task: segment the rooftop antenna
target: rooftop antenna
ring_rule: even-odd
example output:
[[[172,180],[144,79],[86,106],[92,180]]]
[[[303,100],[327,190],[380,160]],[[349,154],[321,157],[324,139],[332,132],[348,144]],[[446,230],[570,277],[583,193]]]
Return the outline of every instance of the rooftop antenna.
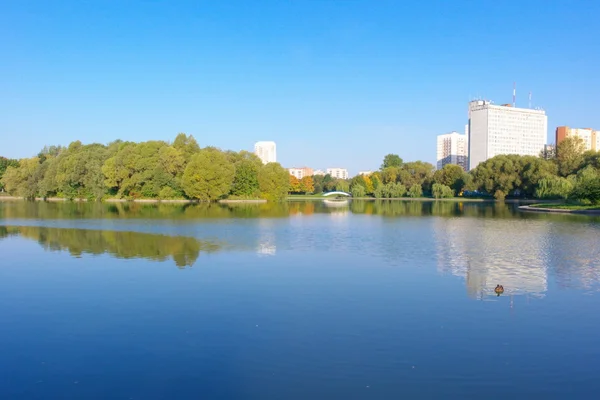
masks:
[[[513,107],[515,107],[516,101],[516,82],[513,82]]]
[[[532,94],[530,90],[529,95],[529,109],[533,108],[532,107]]]

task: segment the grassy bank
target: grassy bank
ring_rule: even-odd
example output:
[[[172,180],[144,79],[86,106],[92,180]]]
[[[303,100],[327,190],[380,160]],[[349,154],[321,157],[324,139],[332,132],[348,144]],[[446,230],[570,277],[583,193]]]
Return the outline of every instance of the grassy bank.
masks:
[[[600,211],[600,205],[583,205],[563,203],[541,203],[530,206],[533,208],[561,210],[572,211],[590,210],[595,211]]]

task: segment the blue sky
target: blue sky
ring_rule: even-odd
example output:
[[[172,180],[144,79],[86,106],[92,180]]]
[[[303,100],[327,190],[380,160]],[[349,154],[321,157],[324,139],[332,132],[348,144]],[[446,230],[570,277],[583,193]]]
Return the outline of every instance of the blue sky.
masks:
[[[116,139],[140,141],[152,139],[172,140],[179,131],[193,134],[200,144],[236,150],[250,149],[257,140],[276,140],[279,160],[285,166],[346,167],[353,171],[378,168],[384,155],[393,152],[408,160],[434,161],[436,134],[465,130],[468,100],[477,96],[498,102],[511,102],[513,80],[517,82],[517,106],[527,106],[528,91],[533,92],[533,105],[545,108],[549,117],[549,142],[557,125],[600,128],[600,31],[594,22],[600,17],[600,1],[433,1],[413,2],[377,0],[145,1],[46,1],[6,0],[0,3],[0,155],[19,158],[33,155],[46,144],[67,144],[74,140],[106,143]]]

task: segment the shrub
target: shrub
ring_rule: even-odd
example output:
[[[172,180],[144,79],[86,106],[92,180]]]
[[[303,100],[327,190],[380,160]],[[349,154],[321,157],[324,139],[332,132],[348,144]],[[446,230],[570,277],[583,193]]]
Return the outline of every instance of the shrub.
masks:
[[[434,183],[432,187],[432,194],[436,199],[443,198],[450,198],[454,197],[454,192],[451,188],[447,186],[442,184]]]
[[[408,191],[408,196],[412,198],[417,198],[422,196],[423,194],[422,187],[420,184],[416,184],[416,183],[412,185]]]

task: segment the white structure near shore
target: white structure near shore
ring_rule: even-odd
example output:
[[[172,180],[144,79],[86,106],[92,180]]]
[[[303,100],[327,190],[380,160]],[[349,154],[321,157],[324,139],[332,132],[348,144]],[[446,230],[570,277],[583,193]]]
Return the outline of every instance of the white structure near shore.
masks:
[[[327,168],[327,174],[334,178],[343,179],[348,179],[348,170],[344,168]]]
[[[506,154],[512,154],[538,156],[543,149],[547,139],[547,117],[544,110],[536,109],[516,108],[509,104],[495,105],[486,100],[477,100],[469,102],[469,128],[468,147],[469,169],[473,169],[480,163],[497,155]]]

